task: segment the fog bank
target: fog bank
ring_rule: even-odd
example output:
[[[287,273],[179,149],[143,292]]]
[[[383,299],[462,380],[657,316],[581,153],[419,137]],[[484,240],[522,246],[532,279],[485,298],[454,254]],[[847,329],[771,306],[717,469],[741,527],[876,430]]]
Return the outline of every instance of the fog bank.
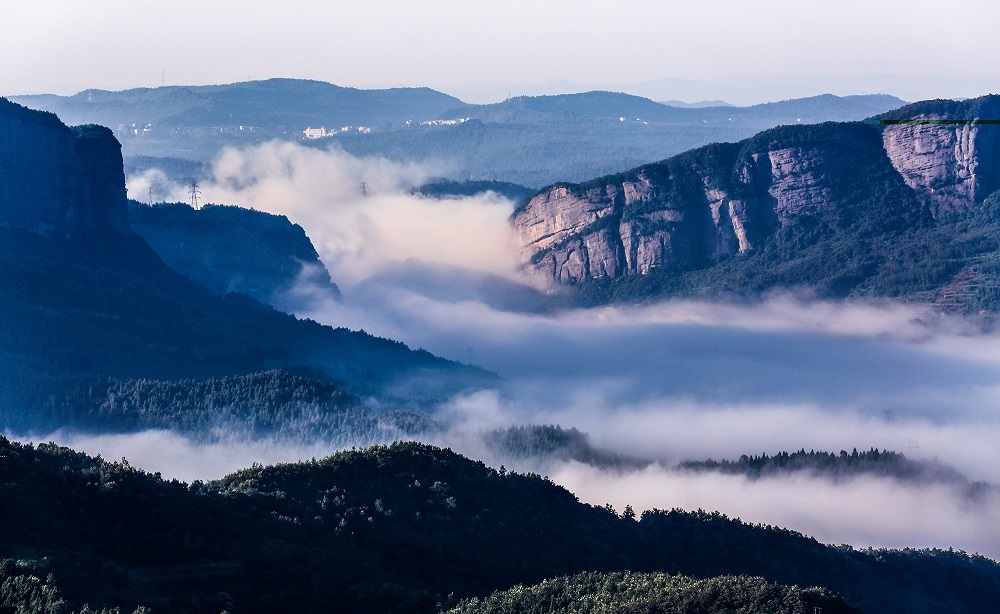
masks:
[[[441,201],[410,195],[408,190],[442,169],[355,158],[336,150],[325,151],[272,142],[256,148],[222,153],[202,187],[207,201],[234,203],[284,215],[304,227],[345,296],[340,301],[303,280],[295,290],[298,315],[332,325],[364,330],[498,372],[505,382],[494,390],[471,392],[444,402],[435,416],[451,429],[433,440],[474,456],[476,431],[519,424],[557,424],[588,432],[593,444],[621,454],[642,456],[661,463],[644,471],[619,475],[573,464],[545,469],[584,500],[614,506],[702,508],[806,532],[826,541],[878,546],[951,546],[999,557],[996,500],[969,505],[945,486],[925,487],[872,479],[835,484],[802,476],[748,482],[732,476],[679,474],[668,469],[672,462],[799,450],[887,449],[952,464],[971,479],[1000,483],[1000,451],[994,444],[1000,428],[1000,337],[983,320],[933,314],[921,306],[884,302],[830,302],[785,292],[746,302],[669,301],[591,309],[555,309],[551,296],[556,290],[519,270],[508,218],[515,204],[491,194]],[[122,438],[74,440],[82,449],[113,450],[167,475],[206,478],[249,464],[323,456],[322,446],[271,448],[266,444],[196,447],[175,435],[158,433]],[[184,200],[183,186],[177,186],[176,200]]]

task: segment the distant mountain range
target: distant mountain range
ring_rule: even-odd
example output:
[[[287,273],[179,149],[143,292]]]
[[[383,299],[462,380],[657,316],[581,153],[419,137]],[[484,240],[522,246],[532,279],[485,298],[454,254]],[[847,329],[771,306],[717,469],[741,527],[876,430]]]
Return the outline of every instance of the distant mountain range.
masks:
[[[313,81],[273,79],[216,86],[146,88],[113,92],[90,89],[72,96],[37,95],[11,97],[14,101],[36,109],[54,112],[67,123],[97,123],[111,128],[122,144],[126,162],[140,170],[158,165],[156,158],[175,158],[205,162],[212,159],[225,145],[246,146],[276,138],[304,142],[305,128],[325,128],[331,136],[307,141],[317,147],[339,146],[356,155],[386,156],[394,160],[429,164],[453,180],[499,180],[537,188],[556,181],[579,181],[598,175],[616,172],[716,141],[735,141],[779,124],[857,120],[901,106],[904,101],[888,96],[822,96],[747,107],[676,107],[625,94],[602,92],[514,98],[493,105],[472,105],[428,88],[361,90]],[[166,160],[162,165],[180,169],[177,160]]]
[[[598,302],[683,295],[753,294],[776,288],[806,288],[824,297],[897,297],[967,311],[1000,309],[1000,133],[994,123],[1000,116],[1000,96],[989,96],[964,102],[932,101],[912,104],[863,122],[775,127],[741,142],[714,144],[622,173],[578,184],[559,183],[545,189],[520,207],[512,219],[527,263],[557,282],[577,285],[587,299]]]
[[[150,124],[168,129],[236,127],[300,131],[309,126],[338,128],[345,124],[374,126],[395,125],[438,115],[463,104],[460,100],[428,88],[404,88],[377,90],[365,90],[339,86],[324,82],[292,79],[270,79],[222,85],[143,88],[120,91],[86,90],[71,96],[44,95],[12,96],[10,100],[26,106],[56,113],[62,121],[71,124],[97,123],[118,131],[121,125],[127,133],[135,127],[141,129]]]
[[[903,101],[889,96],[825,96],[745,107],[683,108],[667,106],[645,98],[609,92],[591,92],[579,94],[516,98],[490,105],[466,105],[439,116],[438,121],[366,134],[350,133],[312,143],[321,147],[333,142],[355,155],[379,155],[406,162],[430,162],[450,170],[455,177],[498,180],[538,187],[558,181],[580,181],[594,176],[617,172],[713,142],[742,140],[764,129],[786,124],[858,120],[902,106]]]
[[[346,126],[366,126],[380,129],[403,124],[407,121],[431,118],[463,104],[460,100],[428,88],[363,90],[310,80],[271,79],[223,85],[203,86],[171,86],[120,91],[86,90],[72,96],[42,95],[14,96],[9,99],[31,108],[53,112],[68,124],[97,124],[109,127],[123,144],[126,157],[144,155],[181,158],[202,161],[211,160],[223,146],[253,144],[276,138],[299,140],[307,127],[340,129]]]

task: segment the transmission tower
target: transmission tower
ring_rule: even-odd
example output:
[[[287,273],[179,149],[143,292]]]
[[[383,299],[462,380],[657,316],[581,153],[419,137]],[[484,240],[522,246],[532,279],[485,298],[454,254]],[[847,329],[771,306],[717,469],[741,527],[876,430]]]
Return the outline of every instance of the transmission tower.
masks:
[[[195,209],[199,209],[199,197],[201,196],[201,192],[197,181],[192,181],[189,186],[189,197],[191,206]]]
[[[361,183],[361,193],[363,197],[367,197],[368,195],[368,187],[367,182],[363,181]]]
[[[150,206],[151,205],[153,201],[153,188],[151,184],[148,188],[148,195],[147,202]]]

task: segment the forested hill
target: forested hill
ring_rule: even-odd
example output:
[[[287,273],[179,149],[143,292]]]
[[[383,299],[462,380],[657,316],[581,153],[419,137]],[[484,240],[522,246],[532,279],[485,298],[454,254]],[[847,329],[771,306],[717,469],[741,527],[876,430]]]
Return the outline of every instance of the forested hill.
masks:
[[[492,384],[495,375],[407,348],[405,344],[342,328],[336,329],[283,314],[237,293],[221,297],[170,269],[135,235],[102,241],[49,239],[26,231],[0,230],[0,394],[11,418],[18,407],[39,418],[42,407],[53,410],[55,398],[71,404],[65,395],[74,390],[86,390],[78,382],[96,378],[175,380],[233,376],[304,365],[356,394],[399,398],[404,406],[439,399],[465,387]]]
[[[552,579],[530,587],[519,586],[495,593],[484,599],[472,598],[449,610],[448,614],[517,614],[523,612],[564,611],[586,613],[613,612],[625,614],[729,614],[733,612],[769,614],[808,614],[813,611],[828,614],[857,614],[861,612],[826,589],[781,586],[758,577],[726,576],[700,580],[679,575],[625,572],[621,573],[587,573]]]
[[[129,221],[132,227],[171,268],[193,279],[219,295],[238,292],[279,308],[292,301],[290,292],[300,281],[339,299],[340,293],[302,227],[289,221],[286,217],[240,207],[209,204],[197,209],[182,203],[160,203],[152,206],[129,200]]]
[[[202,86],[171,86],[113,91],[89,89],[70,96],[45,95],[11,96],[11,100],[35,109],[53,112],[67,123],[97,123],[115,130],[131,131],[136,126],[141,130],[150,125],[167,128],[186,127],[222,127],[240,129],[260,128],[293,130],[298,134],[308,126],[338,128],[347,125],[364,125],[401,124],[406,121],[432,118],[463,104],[459,99],[428,88],[403,88],[368,90],[340,86],[320,81],[276,78],[265,80]]]
[[[428,612],[466,597],[486,597],[495,591],[585,571],[657,571],[683,574],[701,579],[725,575],[756,576],[785,585],[825,586],[855,606],[874,612],[989,611],[1000,588],[1000,567],[993,561],[957,552],[866,550],[826,546],[800,534],[776,528],[750,525],[718,514],[653,511],[640,517],[579,503],[572,494],[538,476],[499,472],[446,450],[413,443],[338,453],[323,460],[246,469],[214,482],[187,485],[144,473],[123,462],[111,463],[48,444],[32,447],[0,439],[0,520],[9,530],[0,533],[0,557],[33,560],[33,564],[3,563],[0,568],[7,576],[32,576],[71,603],[133,608],[141,604],[159,611],[275,611]],[[3,583],[5,603],[22,597],[9,591],[18,583]],[[719,586],[756,586],[755,581],[721,581]]]
[[[904,102],[890,96],[823,96],[744,107],[687,108],[670,107],[641,97],[609,92],[590,92],[555,96],[519,97],[491,105],[462,106],[442,115],[437,121],[366,133],[350,132],[309,142],[323,148],[335,144],[356,155],[379,155],[402,161],[443,161],[454,170],[455,177],[507,181],[537,188],[557,182],[578,182],[628,169],[715,142],[734,142],[778,125],[860,120],[898,107]]]
[[[86,415],[66,397],[71,390],[83,390],[79,383],[96,378],[176,380],[245,375],[269,370],[307,367],[355,394],[400,399],[403,404],[435,401],[466,387],[495,382],[493,374],[407,348],[404,344],[357,331],[336,329],[283,314],[239,294],[220,296],[169,268],[129,226],[121,155],[116,140],[103,127],[71,131],[51,116],[0,99],[0,395],[5,423],[31,421],[32,416]],[[39,177],[60,177],[59,182],[48,181],[36,199],[31,188]]]

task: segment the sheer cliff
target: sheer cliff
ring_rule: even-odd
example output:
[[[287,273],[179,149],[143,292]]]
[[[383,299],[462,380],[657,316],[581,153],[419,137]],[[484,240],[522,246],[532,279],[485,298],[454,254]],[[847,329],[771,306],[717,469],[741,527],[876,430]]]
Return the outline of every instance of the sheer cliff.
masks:
[[[867,122],[787,126],[771,129],[739,143],[712,144],[656,163],[584,183],[551,185],[521,205],[511,218],[525,264],[557,282],[576,284],[590,280],[621,280],[649,274],[713,269],[718,263],[750,259],[780,238],[801,237],[823,226],[828,238],[841,233],[866,238],[940,226],[948,220],[976,211],[1000,185],[1000,127],[987,120],[1000,117],[1000,97],[990,96],[968,102],[934,101],[910,105]],[[793,261],[803,253],[793,245],[784,245],[784,262]],[[810,247],[825,240],[824,236],[811,236],[798,247]],[[808,283],[807,279],[774,280],[774,285]]]
[[[71,236],[95,232],[127,232],[129,228],[126,204],[125,180],[122,168],[121,147],[109,129],[92,125],[70,128],[62,124],[54,114],[35,112],[0,97],[0,169],[4,180],[0,182],[0,227],[28,230],[46,235]]]

